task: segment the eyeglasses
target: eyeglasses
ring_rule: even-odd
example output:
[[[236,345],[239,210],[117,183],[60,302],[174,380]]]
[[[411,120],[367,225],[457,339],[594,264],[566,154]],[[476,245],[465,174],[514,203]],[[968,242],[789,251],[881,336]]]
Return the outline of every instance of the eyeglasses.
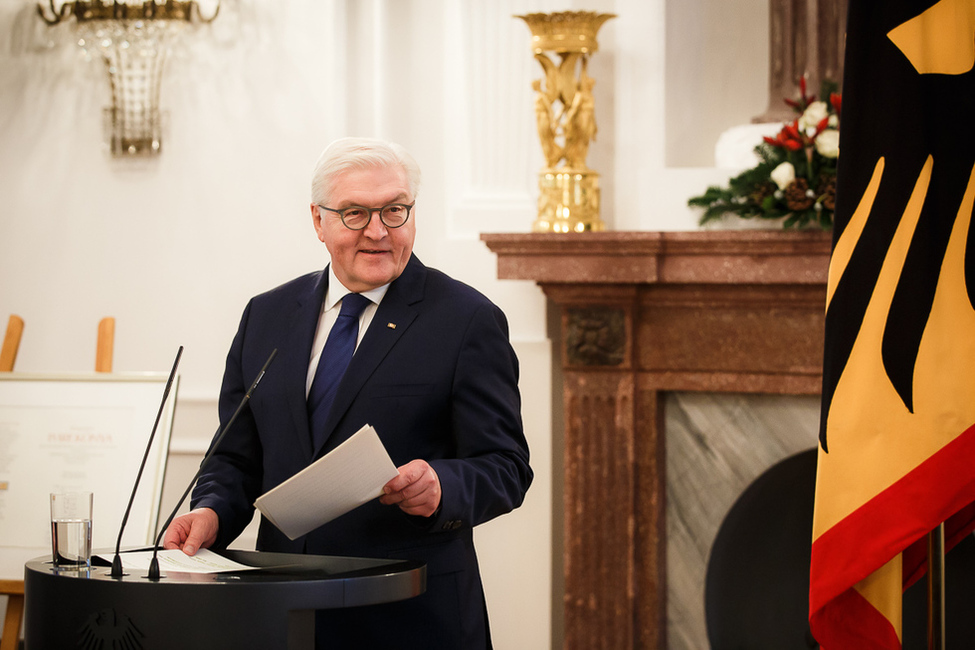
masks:
[[[319,204],[319,208],[338,214],[346,228],[353,230],[361,230],[367,227],[370,222],[374,212],[378,212],[382,224],[388,228],[399,228],[407,222],[412,208],[416,202],[412,204],[391,203],[380,208],[369,208],[361,206],[352,206],[339,210],[329,208]]]

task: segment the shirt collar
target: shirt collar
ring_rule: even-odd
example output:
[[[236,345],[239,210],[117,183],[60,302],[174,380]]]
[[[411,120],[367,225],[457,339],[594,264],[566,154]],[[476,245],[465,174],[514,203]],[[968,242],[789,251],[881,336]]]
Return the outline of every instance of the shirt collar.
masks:
[[[346,295],[353,292],[340,282],[334,272],[333,265],[329,264],[328,269],[329,279],[328,288],[324,299],[323,310],[327,311],[331,309]],[[378,305],[382,300],[390,285],[390,282],[379,287],[360,293],[366,297],[374,304]]]

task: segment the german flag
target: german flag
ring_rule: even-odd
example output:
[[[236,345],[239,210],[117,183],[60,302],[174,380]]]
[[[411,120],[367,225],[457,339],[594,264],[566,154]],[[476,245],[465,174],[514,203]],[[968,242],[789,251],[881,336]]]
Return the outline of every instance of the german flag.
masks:
[[[925,573],[928,533],[944,522],[947,549],[975,529],[975,230],[971,229],[975,182],[975,0],[849,0],[833,249],[828,279],[823,395],[810,578],[810,627],[824,650],[901,649],[902,591]]]

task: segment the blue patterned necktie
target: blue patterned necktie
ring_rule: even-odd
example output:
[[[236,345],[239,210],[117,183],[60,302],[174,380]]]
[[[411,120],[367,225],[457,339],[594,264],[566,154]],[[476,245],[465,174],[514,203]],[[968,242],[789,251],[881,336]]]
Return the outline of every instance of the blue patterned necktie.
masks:
[[[307,404],[311,432],[314,449],[318,449],[326,440],[325,424],[339,384],[353,355],[357,341],[359,316],[371,301],[361,294],[350,293],[343,298],[339,315],[328,335],[309,393]]]

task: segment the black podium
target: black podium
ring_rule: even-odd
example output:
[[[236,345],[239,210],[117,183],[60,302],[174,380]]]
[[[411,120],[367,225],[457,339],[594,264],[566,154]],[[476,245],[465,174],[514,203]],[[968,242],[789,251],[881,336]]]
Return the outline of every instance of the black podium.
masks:
[[[55,571],[49,557],[33,559],[25,567],[25,646],[27,650],[62,650],[66,648],[129,648],[171,650],[175,648],[314,649],[314,611],[396,601],[422,594],[426,586],[426,566],[420,562],[227,550],[220,555],[258,570],[229,573],[195,574],[166,571],[158,582],[147,580],[144,570],[126,571],[124,578],[110,578],[108,567],[96,567],[84,572]]]

